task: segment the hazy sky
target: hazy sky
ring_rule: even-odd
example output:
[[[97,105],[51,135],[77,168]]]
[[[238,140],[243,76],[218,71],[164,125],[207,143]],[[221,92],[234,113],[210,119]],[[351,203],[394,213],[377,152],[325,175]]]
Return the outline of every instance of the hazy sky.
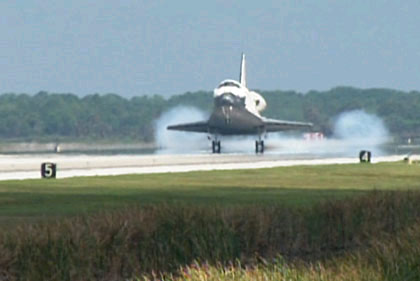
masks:
[[[306,92],[311,89],[324,90],[341,85],[365,88],[372,87],[383,87],[407,90],[420,90],[420,0],[393,1],[381,0],[333,0],[211,1],[149,1],[105,0],[101,1],[81,0],[63,1],[41,0],[16,0],[12,1],[0,1],[0,92],[23,92],[32,94],[42,90],[53,92],[69,92],[80,95],[111,92],[127,96],[150,94],[168,95],[200,90],[213,90],[222,79],[229,78],[238,79],[241,51],[246,52],[247,58],[248,87],[256,89],[289,89]]]

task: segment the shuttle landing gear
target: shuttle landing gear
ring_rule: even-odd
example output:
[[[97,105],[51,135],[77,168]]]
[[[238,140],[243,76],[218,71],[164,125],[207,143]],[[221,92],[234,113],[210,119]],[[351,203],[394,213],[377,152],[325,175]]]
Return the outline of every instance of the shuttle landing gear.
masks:
[[[258,134],[258,138],[255,143],[255,151],[257,155],[259,153],[262,154],[264,153],[264,142],[263,137],[265,133],[265,130],[260,130]]]
[[[216,140],[213,140],[212,143],[212,152],[215,153],[220,153],[221,151],[221,145],[220,141]]]
[[[221,143],[217,134],[212,134],[214,135],[208,135],[208,139],[211,140],[212,144],[212,153],[215,154],[215,153],[220,154],[221,150]]]
[[[263,154],[261,153],[264,153],[264,141],[262,140],[257,140],[255,143],[255,150],[257,154],[259,153]]]

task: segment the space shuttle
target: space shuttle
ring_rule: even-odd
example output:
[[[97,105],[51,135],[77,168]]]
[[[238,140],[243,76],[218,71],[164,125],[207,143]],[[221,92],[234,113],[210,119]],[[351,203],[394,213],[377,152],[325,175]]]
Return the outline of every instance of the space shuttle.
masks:
[[[270,119],[262,116],[261,112],[266,108],[267,104],[264,98],[258,93],[247,88],[246,77],[246,65],[245,54],[242,54],[239,81],[230,79],[224,80],[214,89],[214,108],[208,120],[190,123],[172,125],[167,127],[168,130],[173,130],[204,133],[208,134],[212,144],[212,153],[221,153],[221,136],[244,135],[252,135],[256,136],[255,147],[255,153],[264,153],[264,138],[268,133],[291,130],[310,129],[313,125],[309,123]]]

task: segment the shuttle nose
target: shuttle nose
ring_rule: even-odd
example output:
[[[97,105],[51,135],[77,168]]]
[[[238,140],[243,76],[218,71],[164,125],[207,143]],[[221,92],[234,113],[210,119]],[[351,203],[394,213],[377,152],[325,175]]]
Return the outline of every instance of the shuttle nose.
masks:
[[[232,105],[234,102],[234,97],[230,94],[223,94],[222,97],[224,103],[227,104]]]
[[[234,105],[235,103],[235,97],[230,93],[226,93],[221,95],[217,98],[217,101],[216,101],[218,105]]]

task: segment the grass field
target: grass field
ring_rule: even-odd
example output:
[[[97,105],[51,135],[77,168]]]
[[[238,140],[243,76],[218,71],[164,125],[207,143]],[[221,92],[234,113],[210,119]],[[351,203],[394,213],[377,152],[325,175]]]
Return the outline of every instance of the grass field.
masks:
[[[31,220],[43,217],[75,215],[116,208],[129,205],[164,203],[183,203],[212,205],[217,204],[246,204],[269,205],[306,206],[325,200],[359,194],[373,189],[384,190],[407,190],[420,189],[420,165],[410,166],[401,163],[386,163],[371,165],[337,165],[289,167],[265,169],[182,173],[101,177],[87,177],[53,180],[0,181],[0,218],[4,223],[17,218]]]
[[[2,233],[0,237],[0,280],[138,280],[160,280],[163,273],[167,280],[416,280],[420,277],[420,166],[400,163],[307,166],[250,170],[76,178],[57,180],[33,180],[0,182],[0,213]]]

